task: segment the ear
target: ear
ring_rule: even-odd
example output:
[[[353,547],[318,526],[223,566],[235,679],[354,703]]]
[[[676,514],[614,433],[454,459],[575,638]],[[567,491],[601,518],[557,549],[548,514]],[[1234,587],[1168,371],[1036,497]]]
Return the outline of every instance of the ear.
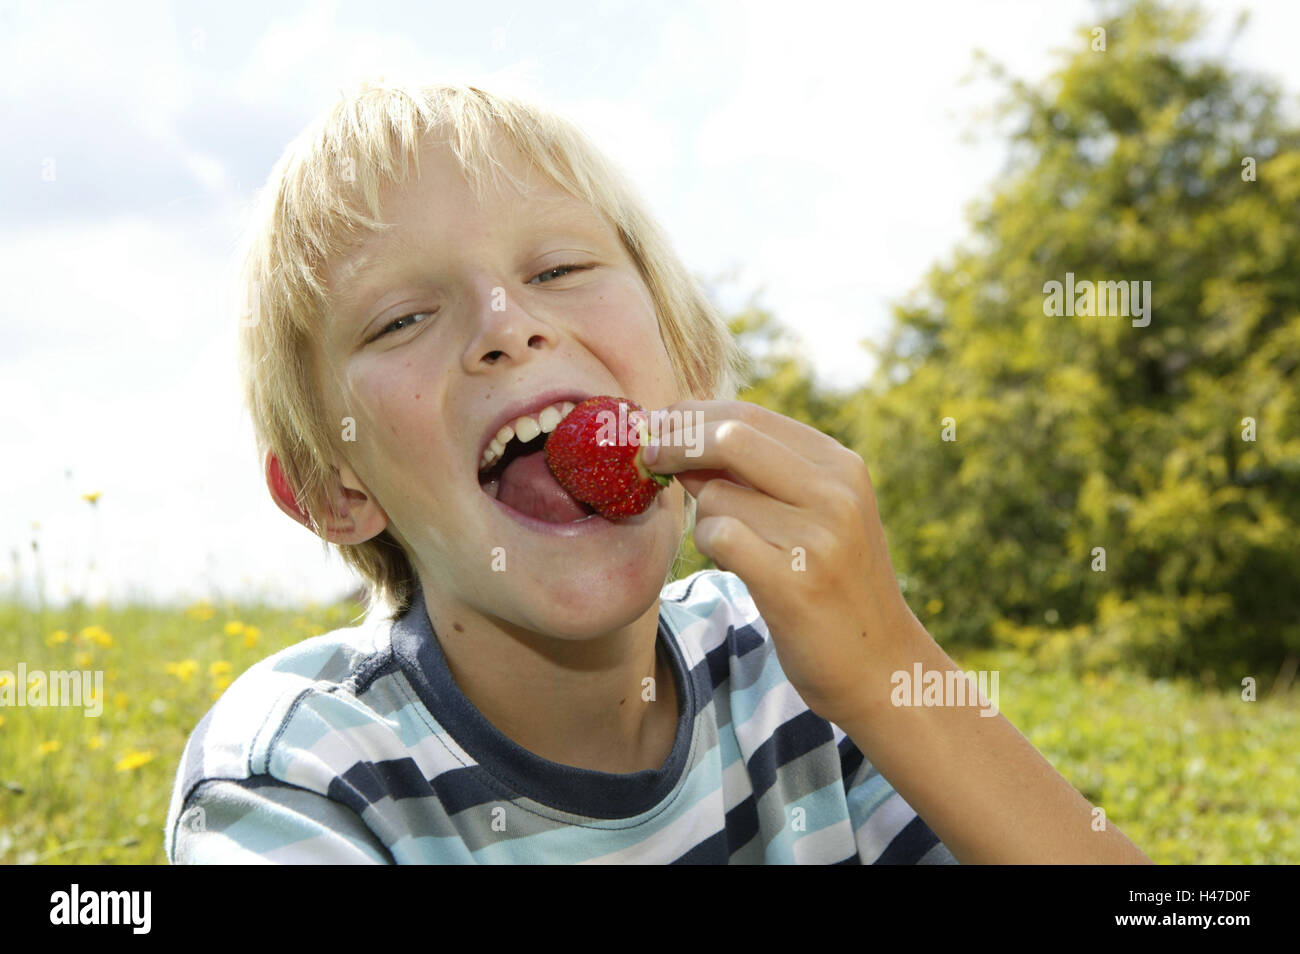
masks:
[[[333,475],[330,488],[332,517],[322,535],[311,519],[296,503],[295,492],[286,478],[275,454],[268,449],[264,462],[266,483],[276,505],[291,518],[336,544],[358,544],[373,538],[386,528],[388,521],[387,515],[349,467],[345,464]]]

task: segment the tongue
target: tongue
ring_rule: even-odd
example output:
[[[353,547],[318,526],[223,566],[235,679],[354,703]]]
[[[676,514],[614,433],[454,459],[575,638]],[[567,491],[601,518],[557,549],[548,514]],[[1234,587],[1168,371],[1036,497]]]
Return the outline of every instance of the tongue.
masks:
[[[583,518],[594,512],[573,497],[559,485],[547,465],[544,452],[540,451],[518,457],[509,463],[501,474],[497,500],[535,519],[556,523],[572,522]]]

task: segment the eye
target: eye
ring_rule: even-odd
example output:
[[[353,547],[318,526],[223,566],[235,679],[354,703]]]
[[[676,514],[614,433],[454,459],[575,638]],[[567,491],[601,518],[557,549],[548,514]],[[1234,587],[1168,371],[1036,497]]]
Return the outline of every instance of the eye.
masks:
[[[370,339],[372,341],[377,340],[392,331],[396,331],[404,329],[414,323],[413,319],[422,319],[433,316],[434,312],[422,312],[403,316],[393,321]]]
[[[591,266],[573,265],[561,265],[543,272],[536,276],[530,282],[530,284],[535,283],[541,284],[546,282],[537,282],[541,279],[545,276],[555,275],[555,273],[562,273],[566,274],[572,271],[582,270]],[[561,274],[554,277],[563,277]]]

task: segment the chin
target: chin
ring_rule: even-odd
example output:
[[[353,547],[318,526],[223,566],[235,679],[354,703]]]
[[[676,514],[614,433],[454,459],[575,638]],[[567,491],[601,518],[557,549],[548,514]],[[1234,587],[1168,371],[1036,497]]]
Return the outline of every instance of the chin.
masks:
[[[553,574],[550,579],[537,581],[530,589],[534,595],[532,600],[520,593],[513,594],[519,621],[530,629],[560,638],[583,639],[596,638],[633,623],[651,609],[659,595],[676,551],[675,545],[662,556],[647,557],[644,549],[633,555],[622,566],[615,562]]]

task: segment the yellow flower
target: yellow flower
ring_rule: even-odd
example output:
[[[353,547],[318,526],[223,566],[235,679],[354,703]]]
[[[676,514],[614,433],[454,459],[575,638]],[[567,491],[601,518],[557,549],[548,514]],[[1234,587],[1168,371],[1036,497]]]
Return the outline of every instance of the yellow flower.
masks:
[[[80,638],[87,641],[95,643],[100,646],[105,648],[109,648],[113,646],[113,638],[106,630],[96,624],[83,629],[80,634]]]
[[[83,651],[77,654],[74,658],[74,662],[77,667],[84,669],[89,667],[94,659],[89,652]]]
[[[42,757],[48,754],[59,751],[62,743],[58,740],[50,740],[40,744],[37,749],[37,754]]]
[[[0,687],[4,687],[8,683],[10,676],[6,673],[4,674],[0,674]]]
[[[933,615],[940,613],[942,610],[944,605],[941,599],[933,598],[927,602],[925,609],[928,614]]]
[[[227,675],[223,675],[215,678],[214,681],[214,685],[217,691],[218,695],[230,685],[232,681],[231,677]]]
[[[118,711],[125,709],[128,704],[128,697],[126,693],[118,692],[114,698],[114,706]]]
[[[184,682],[188,682],[197,672],[199,668],[199,664],[194,659],[187,659],[180,662],[169,662],[165,664],[165,671]]]
[[[219,660],[210,664],[209,669],[209,674],[214,677],[218,677],[229,674],[232,670],[232,665],[227,661]]]
[[[226,635],[239,635],[245,631],[245,624],[239,621],[233,621],[225,623],[224,630]]]
[[[0,714],[0,727],[2,727],[5,723],[5,716],[2,714]]]
[[[244,631],[244,644],[246,648],[251,648],[255,646],[260,636],[260,630],[254,626],[247,626]]]
[[[64,643],[68,641],[69,635],[66,631],[60,630],[56,630],[47,637],[47,645],[52,647]]]
[[[120,773],[134,770],[152,761],[157,754],[151,750],[132,750],[115,763],[115,770]]]
[[[201,621],[206,621],[211,619],[215,614],[215,609],[206,601],[200,601],[186,610],[186,614],[189,618]]]
[[[101,733],[87,740],[87,745],[92,751],[102,748],[104,744],[104,737]]]
[[[82,499],[87,501],[92,504],[96,504],[98,500],[101,496],[103,492],[90,492],[82,495]]]

